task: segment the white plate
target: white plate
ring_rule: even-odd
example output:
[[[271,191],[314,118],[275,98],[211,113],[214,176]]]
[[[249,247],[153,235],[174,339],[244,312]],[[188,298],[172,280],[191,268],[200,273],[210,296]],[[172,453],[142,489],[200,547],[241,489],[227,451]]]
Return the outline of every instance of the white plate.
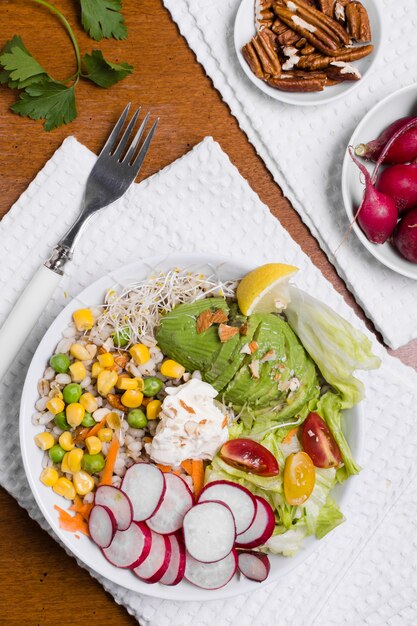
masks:
[[[78,540],[73,534],[59,529],[58,516],[53,505],[68,509],[68,503],[40,482],[42,452],[34,445],[34,436],[44,429],[39,426],[33,426],[31,420],[37,398],[37,382],[42,376],[47,363],[61,337],[61,333],[71,321],[73,311],[81,307],[101,304],[106,291],[116,283],[123,285],[146,278],[157,269],[166,270],[175,267],[211,274],[214,267],[221,279],[238,279],[253,268],[245,262],[237,262],[208,255],[177,255],[155,257],[126,266],[100,279],[84,290],[60,313],[44,336],[35,353],[29,368],[22,393],[19,428],[21,449],[26,474],[32,491],[41,511],[56,535],[77,558],[94,571],[121,586],[139,593],[166,599],[192,601],[224,598],[259,589],[262,584],[251,581],[243,577],[239,580],[237,576],[224,588],[212,591],[203,590],[184,581],[175,587],[164,586],[160,584],[149,585],[141,581],[131,571],[116,568],[106,560],[97,546],[88,538],[82,535]],[[298,555],[292,558],[271,555],[271,573],[265,584],[272,582],[285,575],[308,556],[319,545],[315,537],[308,537]],[[359,408],[346,412],[346,435],[355,457],[360,461],[363,431]],[[335,499],[344,507],[353,479],[334,490]]]
[[[234,42],[237,56],[243,70],[252,83],[269,96],[277,100],[290,104],[304,106],[326,104],[344,96],[350,93],[360,85],[368,77],[380,51],[383,37],[382,15],[377,0],[361,0],[368,11],[371,27],[374,50],[372,54],[365,58],[354,62],[353,65],[358,68],[362,75],[361,81],[348,81],[326,88],[322,92],[302,93],[292,93],[280,91],[273,88],[255,76],[242,55],[242,47],[248,43],[255,34],[254,0],[242,0],[236,16],[234,30]]]
[[[395,92],[381,101],[367,113],[355,130],[351,137],[348,145],[355,146],[360,143],[364,143],[378,137],[383,130],[398,118],[412,115],[417,116],[417,85],[413,84]],[[390,243],[374,244],[368,240],[358,225],[354,222],[353,229],[362,243],[372,255],[387,267],[404,276],[417,280],[417,264],[413,264],[402,257]],[[342,173],[342,191],[344,204],[350,223],[352,220],[355,212],[361,201],[364,188],[359,170],[350,157],[346,150]],[[361,160],[370,172],[373,168],[373,163]]]

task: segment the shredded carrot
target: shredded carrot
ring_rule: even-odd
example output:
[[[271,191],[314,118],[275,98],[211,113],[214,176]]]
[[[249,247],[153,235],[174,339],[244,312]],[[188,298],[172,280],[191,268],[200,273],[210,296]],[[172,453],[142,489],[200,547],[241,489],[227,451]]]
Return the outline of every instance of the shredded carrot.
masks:
[[[113,438],[109,447],[108,453],[106,457],[105,466],[103,470],[102,475],[99,482],[99,485],[112,485],[112,479],[114,466],[116,461],[120,445],[118,437],[114,434]]]
[[[228,420],[227,416],[225,416],[222,423],[222,428],[225,428],[228,424]]]
[[[191,463],[192,463],[192,471],[191,476],[193,481],[194,491],[195,498],[198,498],[204,485],[204,464],[202,460],[197,459],[193,459]]]
[[[82,434],[80,438],[84,439],[88,437],[96,435],[105,425],[106,421],[106,417],[105,417],[98,423],[97,423],[89,429],[88,430],[87,432]]]
[[[59,526],[63,529],[72,532],[79,532],[89,537],[88,527],[87,523],[83,518],[80,513],[77,513],[73,516],[63,509],[56,505],[54,505],[54,509],[58,511],[59,517]]]
[[[283,444],[289,444],[294,436],[298,433],[299,429],[299,427],[295,427],[289,431],[282,441]]]
[[[184,460],[181,464],[182,468],[186,471],[187,474],[191,476],[192,474],[192,460],[188,459],[190,460]]]
[[[157,466],[162,472],[167,473],[171,472],[172,471],[172,467],[168,465],[158,464],[157,465]]]
[[[77,512],[82,516],[85,521],[88,521],[89,516],[94,503],[83,503],[80,497],[76,494],[73,504],[68,509]]]

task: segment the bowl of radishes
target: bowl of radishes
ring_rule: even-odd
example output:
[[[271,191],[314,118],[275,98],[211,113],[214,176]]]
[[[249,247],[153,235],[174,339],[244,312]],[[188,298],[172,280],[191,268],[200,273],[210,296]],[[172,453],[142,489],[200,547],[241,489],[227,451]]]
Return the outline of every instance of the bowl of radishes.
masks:
[[[345,207],[355,233],[371,254],[390,269],[409,278],[417,279],[417,85],[411,85],[392,94],[380,102],[364,118],[352,136],[343,162],[342,190]]]

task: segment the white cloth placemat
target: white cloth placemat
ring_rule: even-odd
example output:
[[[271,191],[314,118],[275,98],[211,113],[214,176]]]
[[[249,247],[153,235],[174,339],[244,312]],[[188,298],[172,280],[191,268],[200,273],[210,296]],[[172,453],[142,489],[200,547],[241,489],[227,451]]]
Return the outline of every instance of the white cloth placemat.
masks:
[[[417,9],[415,0],[378,0],[385,23],[385,38],[382,51],[371,75],[351,94],[333,103],[314,107],[303,107],[287,105],[274,100],[257,89],[244,74],[238,62],[233,43],[234,19],[241,0],[163,0],[200,62],[279,185],[309,228],[357,300],[391,347],[396,348],[417,337],[417,328],[413,314],[417,297],[417,281],[400,276],[382,265],[368,253],[353,232],[348,241],[339,250],[335,259],[334,253],[348,226],[341,193],[341,166],[349,138],[358,123],[370,108],[390,93],[417,80]]]
[[[414,525],[417,514],[417,482],[415,478],[415,458],[417,454],[417,433],[415,427],[415,408],[417,404],[417,374],[388,355],[377,343],[375,349],[384,361],[381,369],[364,377],[368,396],[363,405],[366,440],[362,473],[352,481],[352,495],[344,510],[348,521],[318,544],[318,550],[285,579],[244,596],[201,604],[161,601],[132,593],[100,578],[102,585],[145,626],[246,626],[255,622],[261,626],[367,624],[417,624],[417,542]],[[353,312],[261,202],[216,143],[208,137],[189,153],[156,175],[131,189],[123,199],[98,215],[80,241],[66,276],[0,387],[0,482],[44,529],[50,531],[40,513],[28,487],[19,452],[18,429],[18,397],[30,359],[43,333],[68,299],[101,275],[128,262],[166,251],[199,251],[250,259],[254,264],[277,259],[300,267],[297,283],[329,304],[373,338]],[[3,287],[0,303],[0,325],[30,277],[77,214],[86,178],[96,157],[73,138],[68,138],[0,223],[0,263]]]

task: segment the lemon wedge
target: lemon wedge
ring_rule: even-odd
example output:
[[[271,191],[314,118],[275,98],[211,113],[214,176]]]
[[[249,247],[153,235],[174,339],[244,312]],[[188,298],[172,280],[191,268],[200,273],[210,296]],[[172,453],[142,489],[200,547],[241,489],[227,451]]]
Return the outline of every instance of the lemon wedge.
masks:
[[[280,263],[269,263],[261,266],[248,273],[239,283],[236,294],[239,307],[244,315],[249,315],[255,313],[261,313],[280,312],[286,307],[290,300],[288,283],[290,278],[298,271],[298,267]]]

